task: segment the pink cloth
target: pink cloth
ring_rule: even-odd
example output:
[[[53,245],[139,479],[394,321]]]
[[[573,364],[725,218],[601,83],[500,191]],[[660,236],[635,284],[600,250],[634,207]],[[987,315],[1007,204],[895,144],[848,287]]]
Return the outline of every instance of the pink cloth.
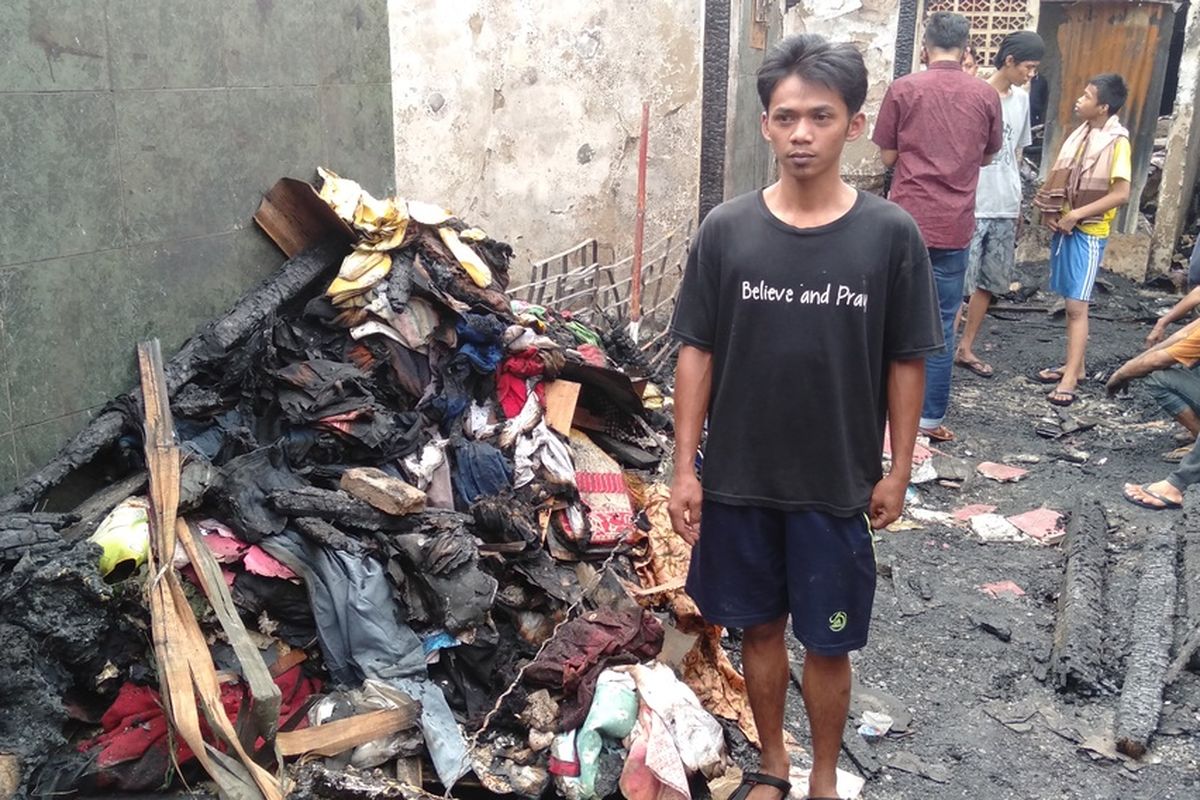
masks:
[[[629,753],[619,781],[622,795],[629,800],[690,800],[690,792],[685,769],[668,726],[656,712],[643,702],[639,706],[638,720],[633,732]]]

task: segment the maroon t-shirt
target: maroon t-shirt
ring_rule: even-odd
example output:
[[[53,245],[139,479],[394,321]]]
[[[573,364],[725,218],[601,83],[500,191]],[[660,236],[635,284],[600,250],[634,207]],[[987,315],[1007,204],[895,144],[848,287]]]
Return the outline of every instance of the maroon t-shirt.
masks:
[[[956,62],[936,61],[927,70],[897,79],[888,89],[879,112],[872,139],[881,149],[899,151],[889,198],[905,209],[916,221],[928,248],[958,249],[968,247],[974,230],[975,194],[984,155],[997,153],[1002,146],[1003,120],[999,93],[984,80],[966,74]]]

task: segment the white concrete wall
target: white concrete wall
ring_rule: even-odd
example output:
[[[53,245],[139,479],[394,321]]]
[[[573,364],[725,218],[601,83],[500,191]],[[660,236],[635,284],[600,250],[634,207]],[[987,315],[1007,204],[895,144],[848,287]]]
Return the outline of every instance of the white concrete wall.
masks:
[[[621,254],[630,252],[636,202],[637,150],[642,100],[651,102],[646,236],[648,242],[696,213],[701,89],[702,3],[691,0],[598,0],[584,4],[536,0],[463,0],[416,3],[406,0],[389,0],[395,134],[397,191],[404,196],[439,202],[517,249],[514,279],[523,279],[522,264],[564,249],[593,234]]]
[[[868,134],[848,145],[843,157],[843,171],[847,178],[868,188],[881,183],[884,171],[878,157],[878,149],[869,139],[881,102],[893,75],[899,12],[899,0],[803,0],[787,13],[784,25],[785,35],[800,33],[818,33],[832,40],[853,42],[862,50],[870,81],[868,95],[863,109],[868,117]]]

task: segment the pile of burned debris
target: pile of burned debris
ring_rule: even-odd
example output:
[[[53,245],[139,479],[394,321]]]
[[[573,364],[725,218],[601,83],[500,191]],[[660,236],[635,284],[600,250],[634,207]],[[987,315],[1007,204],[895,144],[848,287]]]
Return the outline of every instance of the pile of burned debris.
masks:
[[[493,793],[539,797],[553,782],[566,797],[690,795],[689,783],[725,773],[727,736],[756,738],[740,676],[681,588],[690,552],[671,531],[657,466],[669,460],[669,422],[634,346],[618,331],[598,331],[564,314],[506,297],[510,247],[431,204],[372,198],[358,184],[322,170],[320,193],[297,181],[278,184],[256,218],[291,257],[277,273],[163,363],[156,342],[138,346],[142,388],[116,400],[52,462],[0,501],[0,760],[25,793],[41,796],[105,790],[146,790],[207,778],[228,797],[409,796],[476,784]]]

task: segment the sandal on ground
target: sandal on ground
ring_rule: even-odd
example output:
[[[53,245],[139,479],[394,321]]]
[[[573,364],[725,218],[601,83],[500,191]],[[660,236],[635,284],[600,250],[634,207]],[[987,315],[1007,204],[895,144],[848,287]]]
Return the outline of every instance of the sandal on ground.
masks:
[[[932,429],[918,428],[918,434],[928,437],[931,441],[940,442],[947,442],[954,441],[956,437],[954,433],[948,429],[945,425],[940,425]]]
[[[1127,485],[1123,492],[1123,497],[1129,502],[1140,507],[1152,510],[1173,510],[1182,508],[1182,504],[1171,500],[1164,496],[1149,490],[1146,485]],[[1154,500],[1158,501],[1161,505],[1151,503],[1144,499],[1130,494],[1130,488],[1136,489]]]
[[[1176,443],[1180,445],[1189,445],[1195,443],[1196,439],[1190,432],[1185,430],[1186,431],[1179,431],[1174,434],[1173,438]]]
[[[779,790],[781,794],[781,800],[788,800],[792,787],[790,782],[764,773],[754,772],[743,773],[742,781],[730,796],[728,800],[745,800],[757,785],[764,785]]]
[[[1046,398],[1051,404],[1062,407],[1067,407],[1075,403],[1078,398],[1077,393],[1073,391],[1061,390],[1056,389],[1048,394]]]
[[[1048,368],[1040,370],[1034,377],[1037,382],[1045,384],[1056,384],[1061,382],[1064,374],[1064,367],[1058,367],[1054,368]]]
[[[1188,444],[1176,448],[1170,451],[1163,453],[1161,458],[1164,462],[1173,464],[1181,462],[1193,449],[1194,444]]]
[[[978,359],[956,359],[954,363],[958,366],[966,369],[978,376],[985,378],[993,377],[994,371],[992,366]]]

